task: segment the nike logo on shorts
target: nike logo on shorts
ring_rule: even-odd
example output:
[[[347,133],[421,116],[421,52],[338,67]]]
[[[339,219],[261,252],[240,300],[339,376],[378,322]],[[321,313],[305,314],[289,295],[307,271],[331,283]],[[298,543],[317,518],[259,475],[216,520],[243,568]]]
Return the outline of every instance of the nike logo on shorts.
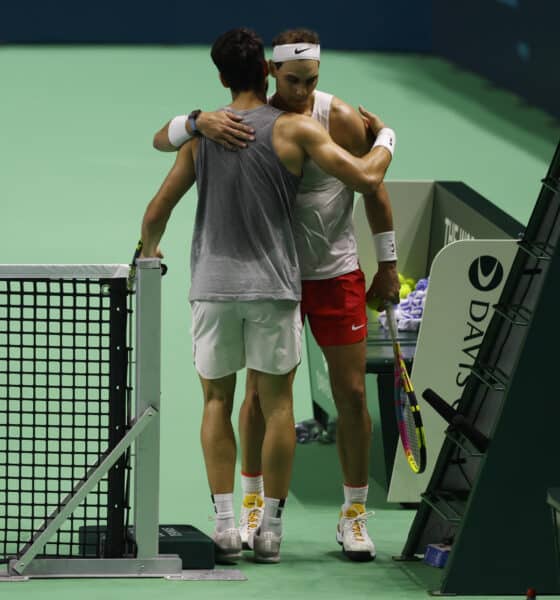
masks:
[[[357,325],[352,324],[352,331],[356,331],[366,326],[364,325],[366,324]]]
[[[294,51],[295,54],[298,55],[309,50],[310,50],[309,46],[308,48],[304,48],[302,49],[296,48]]]

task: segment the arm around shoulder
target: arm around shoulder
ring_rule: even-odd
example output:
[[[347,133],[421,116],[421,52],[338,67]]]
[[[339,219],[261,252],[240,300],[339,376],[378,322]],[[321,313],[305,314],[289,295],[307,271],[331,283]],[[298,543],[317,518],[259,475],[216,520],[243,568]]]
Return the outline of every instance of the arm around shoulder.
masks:
[[[192,122],[189,115],[178,115],[161,128],[154,136],[153,143],[153,147],[158,150],[165,152],[171,152],[176,151],[184,144],[193,137]]]
[[[189,115],[177,115],[155,134],[153,141],[153,145],[155,149],[166,152],[175,151],[194,136],[200,134],[220,144],[229,149],[245,148],[249,142],[254,140],[254,129],[242,123],[242,117],[228,110],[219,110],[211,112],[194,111]]]
[[[156,132],[153,138],[153,148],[162,152],[175,152],[179,149],[170,142],[168,131],[169,131],[169,127],[173,120],[179,117],[175,117],[172,121],[168,121],[161,129]]]
[[[329,131],[334,141],[355,156],[360,157],[364,155],[370,150],[375,139],[375,135],[363,118],[354,108],[337,97],[333,97],[329,121]]]
[[[366,155],[361,158],[356,157],[335,143],[326,131],[315,121],[309,119],[306,123],[298,122],[297,133],[297,139],[307,154],[326,172],[336,177],[349,187],[355,191],[367,194],[374,194],[383,180],[387,169],[392,159],[392,153],[386,146],[376,145]],[[373,114],[377,126],[381,123]]]

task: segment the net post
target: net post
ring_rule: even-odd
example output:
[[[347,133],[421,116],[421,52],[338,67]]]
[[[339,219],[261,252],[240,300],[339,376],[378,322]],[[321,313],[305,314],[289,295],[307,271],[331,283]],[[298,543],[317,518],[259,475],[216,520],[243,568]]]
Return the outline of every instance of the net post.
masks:
[[[126,392],[128,365],[128,357],[126,341],[127,315],[127,293],[126,280],[121,278],[113,280],[109,286],[110,292],[110,361],[113,366],[110,373],[109,394],[109,449],[113,449],[124,436],[126,429]],[[107,515],[107,532],[105,541],[104,558],[119,558],[124,556],[126,551],[125,538],[125,511],[126,507],[125,486],[126,456],[124,453],[111,469],[108,474]]]
[[[148,408],[153,408],[156,412],[149,426],[136,441],[134,461],[134,531],[137,548],[137,558],[151,558],[158,555],[159,498],[160,398],[161,358],[161,277],[160,260],[153,258],[137,259],[136,286],[136,333],[135,414],[140,415]]]

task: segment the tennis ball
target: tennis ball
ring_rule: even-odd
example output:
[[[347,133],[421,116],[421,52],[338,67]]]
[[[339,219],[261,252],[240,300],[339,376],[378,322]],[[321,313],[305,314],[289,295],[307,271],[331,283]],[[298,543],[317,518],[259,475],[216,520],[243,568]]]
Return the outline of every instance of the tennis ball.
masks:
[[[407,297],[411,292],[412,291],[411,286],[406,283],[405,283],[401,285],[399,293],[400,299],[403,299]]]
[[[416,285],[416,280],[415,280],[412,278],[406,278],[404,283],[406,283],[409,287],[410,285],[411,290],[415,290],[414,289]]]
[[[405,282],[405,278],[403,274],[399,272],[398,275],[398,279],[400,284],[404,284]]]

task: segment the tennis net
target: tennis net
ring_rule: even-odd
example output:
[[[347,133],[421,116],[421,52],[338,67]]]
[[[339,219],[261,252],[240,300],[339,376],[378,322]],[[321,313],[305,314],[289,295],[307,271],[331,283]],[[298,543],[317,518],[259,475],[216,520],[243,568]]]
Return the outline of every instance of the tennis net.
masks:
[[[128,266],[122,265],[0,265],[0,561],[6,562],[22,553],[44,528],[87,474],[123,437],[128,422],[132,379],[129,374],[131,343],[128,327],[133,305],[127,290]],[[124,454],[45,545],[39,556],[48,557],[120,557],[125,552],[125,532],[128,519],[127,458]],[[82,540],[79,531],[84,527],[95,533]]]

